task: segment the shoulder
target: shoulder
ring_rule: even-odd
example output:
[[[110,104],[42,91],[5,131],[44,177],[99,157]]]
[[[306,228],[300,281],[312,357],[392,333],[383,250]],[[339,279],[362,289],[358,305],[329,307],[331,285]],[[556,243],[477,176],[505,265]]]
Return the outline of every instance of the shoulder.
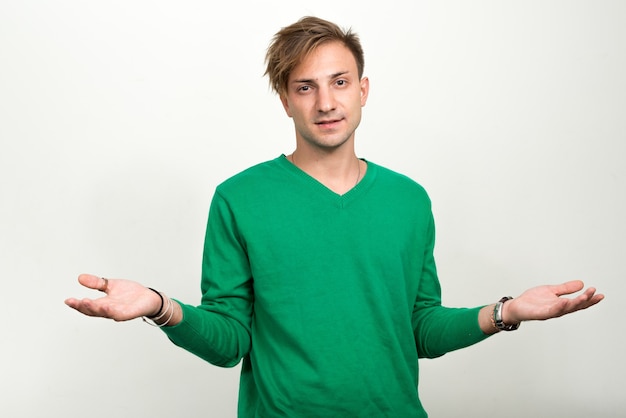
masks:
[[[261,177],[276,170],[280,166],[279,161],[281,157],[277,157],[277,158],[259,163],[248,168],[232,176],[223,182],[222,184],[236,183],[248,179],[252,179],[256,178]]]
[[[381,187],[395,194],[403,194],[406,196],[418,197],[429,201],[428,193],[424,187],[415,180],[404,174],[374,163],[368,160],[368,166],[374,171],[376,179],[375,180],[377,187]]]
[[[217,191],[230,193],[248,189],[258,187],[263,183],[271,182],[274,179],[281,177],[280,172],[281,164],[279,159],[283,157],[278,157],[278,158],[262,162],[248,168],[230,177],[217,186]]]

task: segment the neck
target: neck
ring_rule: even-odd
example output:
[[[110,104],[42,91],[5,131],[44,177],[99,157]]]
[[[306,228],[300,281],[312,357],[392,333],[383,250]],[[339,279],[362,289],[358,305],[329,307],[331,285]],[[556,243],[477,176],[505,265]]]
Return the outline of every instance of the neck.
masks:
[[[329,154],[322,154],[310,155],[297,148],[292,154],[287,157],[290,162],[337,194],[343,194],[355,187],[364,175],[365,171],[366,165],[363,161],[359,160],[353,150],[345,155]]]

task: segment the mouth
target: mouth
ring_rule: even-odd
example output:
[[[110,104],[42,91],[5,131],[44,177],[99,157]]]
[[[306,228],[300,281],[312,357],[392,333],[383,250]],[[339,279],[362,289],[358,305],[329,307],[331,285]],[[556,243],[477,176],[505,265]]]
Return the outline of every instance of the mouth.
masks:
[[[333,127],[342,121],[344,119],[338,118],[340,119],[328,119],[316,121],[315,124],[321,127],[325,128],[329,128]]]

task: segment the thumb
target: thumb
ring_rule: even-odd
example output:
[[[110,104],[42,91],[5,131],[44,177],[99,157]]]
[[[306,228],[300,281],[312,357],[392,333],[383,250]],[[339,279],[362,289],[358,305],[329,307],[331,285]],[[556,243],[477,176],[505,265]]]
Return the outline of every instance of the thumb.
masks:
[[[108,286],[108,280],[104,278],[95,275],[89,274],[81,274],[78,278],[79,283],[84,286],[88,288],[107,292],[106,291]]]

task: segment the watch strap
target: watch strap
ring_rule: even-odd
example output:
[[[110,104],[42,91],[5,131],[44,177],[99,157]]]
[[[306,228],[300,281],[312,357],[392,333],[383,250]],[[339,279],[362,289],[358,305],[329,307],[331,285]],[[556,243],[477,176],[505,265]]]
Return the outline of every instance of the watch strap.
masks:
[[[506,331],[513,331],[518,329],[521,323],[513,324],[505,324],[502,318],[502,311],[504,303],[514,298],[510,296],[505,296],[498,301],[495,305],[493,312],[493,323],[495,327],[499,330]]]

